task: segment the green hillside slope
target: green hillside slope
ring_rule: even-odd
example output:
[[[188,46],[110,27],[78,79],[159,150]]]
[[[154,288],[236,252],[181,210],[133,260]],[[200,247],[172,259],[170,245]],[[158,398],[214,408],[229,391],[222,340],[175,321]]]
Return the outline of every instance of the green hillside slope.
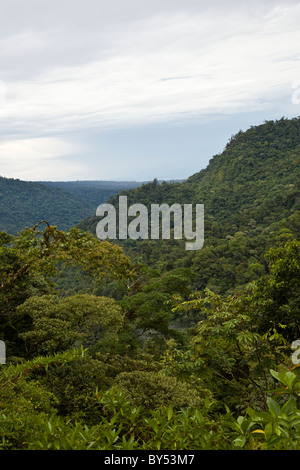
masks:
[[[62,189],[79,197],[88,202],[88,204],[93,206],[93,213],[99,205],[105,203],[109,199],[120,192],[137,188],[148,182],[126,181],[116,181],[86,180],[80,181],[40,181],[41,184]]]
[[[34,182],[27,182],[15,179],[0,177],[0,230],[15,234],[26,227],[31,227],[41,220],[45,219],[51,224],[55,225],[62,230],[66,230],[73,226],[85,217],[94,212],[94,207],[86,201],[77,196],[59,188],[50,187]]]
[[[51,181],[40,181],[41,184],[46,185],[53,188],[57,187],[75,195],[88,202],[89,205],[93,207],[93,213],[99,205],[105,202],[110,198],[121,191],[139,187],[143,183],[132,181],[88,181],[83,181],[65,181],[61,182]]]

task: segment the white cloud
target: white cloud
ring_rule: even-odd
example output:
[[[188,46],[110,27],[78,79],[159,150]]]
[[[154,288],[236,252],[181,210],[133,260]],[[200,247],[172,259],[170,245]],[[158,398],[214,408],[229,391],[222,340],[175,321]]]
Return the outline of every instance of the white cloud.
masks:
[[[26,180],[31,179],[35,180],[57,178],[57,174],[66,174],[76,179],[83,175],[87,168],[83,164],[68,160],[66,157],[77,154],[79,150],[75,145],[58,138],[33,138],[31,139],[23,139],[7,141],[0,143],[0,160],[1,176],[20,178]]]
[[[79,133],[178,121],[201,116],[230,115],[264,111],[273,107],[279,113],[290,105],[299,113],[292,103],[292,84],[299,80],[300,2],[251,2],[214,0],[208,3],[195,0],[180,2],[176,0],[144,2],[131,0],[132,10],[115,0],[111,4],[89,0],[84,3],[74,1],[72,11],[66,9],[66,3],[55,0],[44,2],[45,10],[35,11],[30,0],[31,13],[23,23],[25,4],[12,0],[20,6],[9,14],[0,34],[0,65],[6,100],[0,100],[0,118],[3,142],[0,146],[0,174],[27,179],[57,179],[57,175],[64,175],[69,179],[80,179],[93,175],[93,170],[88,162],[97,156],[102,143],[94,144],[87,139],[83,149],[72,143]],[[100,170],[111,164],[101,152]],[[150,159],[141,153],[146,169],[150,167]],[[137,156],[131,158],[128,151],[128,161],[137,164]],[[85,161],[79,159],[80,154],[85,155]],[[122,8],[114,15],[118,5]]]
[[[280,99],[297,77],[299,66],[299,53],[300,31],[298,27],[300,18],[300,4],[283,7],[277,7],[263,17],[247,17],[243,11],[226,16],[208,12],[195,16],[181,14],[170,17],[159,17],[136,22],[123,30],[108,30],[106,39],[98,46],[96,37],[93,33],[95,51],[99,47],[98,59],[88,63],[81,63],[82,57],[78,59],[79,65],[51,67],[36,74],[34,78],[26,80],[19,79],[6,82],[7,102],[3,117],[9,121],[44,132],[52,132],[90,127],[96,127],[165,121],[184,114],[218,113],[230,113],[240,111],[250,105],[249,111],[259,108],[271,97]],[[47,32],[47,39],[28,36],[23,48],[41,48],[44,43],[52,44]],[[106,50],[101,48],[104,42]]]

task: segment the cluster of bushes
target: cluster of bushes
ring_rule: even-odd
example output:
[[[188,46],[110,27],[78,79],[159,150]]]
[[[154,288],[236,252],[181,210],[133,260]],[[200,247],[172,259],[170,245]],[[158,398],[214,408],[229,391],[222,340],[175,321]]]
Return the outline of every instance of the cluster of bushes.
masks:
[[[122,373],[118,381],[110,380],[115,385],[110,385],[106,373],[110,367],[101,360],[92,359],[81,350],[77,350],[39,358],[20,364],[9,366],[1,371],[0,389],[1,393],[0,418],[1,422],[1,437],[0,448],[6,450],[135,450],[256,450],[260,449],[299,450],[300,426],[299,392],[300,388],[300,369],[271,371],[270,377],[277,382],[267,399],[265,409],[259,410],[249,407],[241,414],[234,413],[226,404],[215,401],[213,397],[191,389],[188,385],[152,372],[138,372]],[[97,388],[102,383],[103,389]]]

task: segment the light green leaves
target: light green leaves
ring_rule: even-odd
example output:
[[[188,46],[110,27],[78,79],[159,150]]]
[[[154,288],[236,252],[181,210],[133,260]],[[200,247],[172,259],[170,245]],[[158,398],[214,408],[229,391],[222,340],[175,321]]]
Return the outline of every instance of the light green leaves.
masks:
[[[295,395],[295,396],[299,396],[300,390],[300,367],[294,367],[293,370],[281,370],[277,371],[273,370],[270,371],[273,377],[280,382],[285,385],[285,388],[280,387],[277,391],[279,393],[284,393],[288,392]]]

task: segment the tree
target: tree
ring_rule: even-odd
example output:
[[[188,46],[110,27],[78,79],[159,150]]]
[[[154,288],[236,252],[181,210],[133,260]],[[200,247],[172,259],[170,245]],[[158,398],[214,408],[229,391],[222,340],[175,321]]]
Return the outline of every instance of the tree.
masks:
[[[252,316],[253,310],[251,289],[240,295],[228,296],[224,298],[206,289],[205,294],[194,294],[192,299],[184,302],[177,299],[178,304],[174,307],[174,311],[198,311],[201,319],[191,339],[190,344],[181,357],[181,366],[177,358],[176,347],[169,358],[169,362],[175,362],[173,368],[180,373],[188,369],[190,376],[194,374],[202,379],[205,386],[214,393],[215,398],[225,401],[235,407],[237,404],[247,406],[249,399],[265,407],[268,390],[273,385],[269,381],[269,369],[277,366],[284,358],[284,354],[289,348],[281,334],[274,329],[264,334],[260,334]]]
[[[253,294],[253,302],[256,308],[254,315],[254,319],[258,324],[262,332],[265,332],[272,327],[278,327],[278,325],[285,325],[283,332],[284,337],[291,342],[300,338],[300,319],[299,315],[300,297],[300,242],[294,239],[287,242],[282,246],[275,248],[271,248],[266,255],[269,267],[270,275],[261,278],[256,285]]]
[[[181,268],[172,270],[162,275],[157,274],[140,285],[138,290],[122,300],[121,305],[124,312],[126,324],[130,326],[135,332],[138,337],[154,339],[157,345],[160,339],[163,344],[167,338],[172,338],[181,339],[181,335],[179,331],[171,326],[173,318],[169,302],[174,294],[180,295],[184,298],[187,298],[191,292],[191,281],[195,275],[188,269]]]
[[[118,341],[118,333],[122,326],[123,320],[121,309],[113,299],[85,294],[72,296],[60,299],[57,295],[36,296],[28,299],[17,308],[18,317],[27,317],[27,324],[31,323],[29,329],[19,334],[25,343],[29,356],[53,354],[57,352],[61,352],[74,347],[88,347],[94,349],[104,348],[107,353],[114,348]]]
[[[14,316],[17,306],[22,304],[25,300],[34,295],[43,295],[52,293],[54,287],[53,278],[57,271],[60,263],[75,266],[80,266],[87,275],[104,282],[108,279],[115,279],[119,281],[123,281],[131,277],[132,267],[130,260],[125,256],[121,248],[106,241],[102,241],[76,228],[72,228],[69,232],[64,232],[51,225],[46,221],[41,221],[32,228],[27,228],[16,236],[11,236],[3,232],[0,235],[0,336],[2,340],[7,341],[8,354],[18,355],[18,351],[21,346],[18,339],[16,328],[24,330],[28,325],[20,324],[20,319]],[[39,230],[42,224],[46,225],[45,230]]]

